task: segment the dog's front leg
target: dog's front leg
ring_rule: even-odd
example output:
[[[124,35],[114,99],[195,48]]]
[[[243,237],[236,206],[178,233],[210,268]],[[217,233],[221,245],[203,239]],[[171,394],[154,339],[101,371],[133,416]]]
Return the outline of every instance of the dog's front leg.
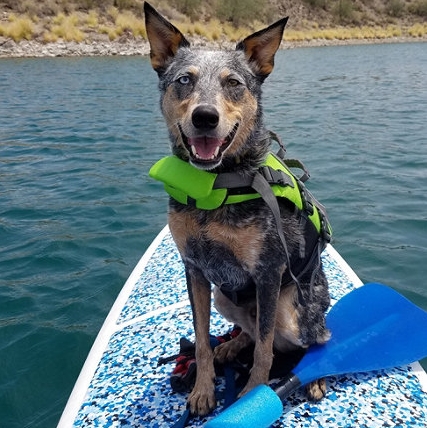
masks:
[[[258,385],[268,383],[269,375],[273,359],[273,352],[274,332],[276,319],[277,307],[280,289],[280,283],[281,275],[274,275],[269,272],[269,279],[261,278],[257,290],[257,310],[255,334],[255,339],[254,360],[249,379],[240,396],[242,396]]]
[[[196,340],[195,343],[196,349],[195,353],[197,366],[197,372],[195,385],[188,399],[188,406],[193,414],[204,415],[208,413],[216,407],[215,390],[214,382],[215,374],[213,362],[213,353],[210,345],[209,334],[211,291],[210,283],[200,274],[195,275],[187,270],[187,284],[193,315],[193,320]]]

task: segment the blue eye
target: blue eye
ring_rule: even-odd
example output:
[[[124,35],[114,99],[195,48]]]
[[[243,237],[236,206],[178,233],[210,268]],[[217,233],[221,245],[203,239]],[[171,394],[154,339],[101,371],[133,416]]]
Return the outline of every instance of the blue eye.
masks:
[[[178,82],[183,85],[188,85],[191,81],[189,76],[185,75],[183,76],[182,76],[178,78]]]

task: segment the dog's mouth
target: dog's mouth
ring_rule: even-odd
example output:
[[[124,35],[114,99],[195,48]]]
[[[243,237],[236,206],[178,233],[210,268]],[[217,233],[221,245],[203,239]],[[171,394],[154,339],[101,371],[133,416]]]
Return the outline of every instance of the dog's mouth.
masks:
[[[205,169],[213,168],[220,163],[224,152],[231,144],[237,132],[239,125],[240,124],[236,123],[230,133],[223,139],[208,136],[186,137],[180,125],[179,127],[183,142],[190,155],[190,162]]]

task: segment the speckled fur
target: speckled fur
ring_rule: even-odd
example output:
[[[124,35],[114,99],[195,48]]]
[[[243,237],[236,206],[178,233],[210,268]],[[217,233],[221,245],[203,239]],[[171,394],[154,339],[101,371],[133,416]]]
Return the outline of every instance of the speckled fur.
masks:
[[[242,346],[255,341],[254,364],[250,378],[242,395],[258,384],[267,382],[273,356],[273,346],[282,351],[324,342],[330,337],[325,325],[324,313],[329,304],[328,285],[319,260],[307,269],[299,279],[305,305],[300,304],[296,287],[289,279],[287,263],[272,212],[261,198],[234,205],[227,205],[212,211],[201,210],[170,200],[169,226],[185,265],[188,291],[192,307],[196,338],[197,380],[188,402],[193,413],[206,414],[215,407],[213,359],[224,360],[232,359]],[[287,19],[281,20],[269,27],[248,37],[237,45],[236,51],[215,51],[193,50],[183,35],[150,6],[145,4],[147,34],[151,47],[151,59],[153,67],[159,75],[160,103],[168,128],[173,153],[197,167],[215,172],[238,171],[249,174],[259,167],[269,150],[269,141],[262,122],[261,85],[273,69],[274,55],[280,44]],[[306,239],[313,225],[284,200],[279,200],[283,227],[291,262],[305,253],[310,254],[316,250],[317,243]],[[209,329],[211,284],[215,285],[215,307],[228,319],[244,328],[241,337],[212,351],[209,344]],[[250,286],[255,288],[257,297],[236,305],[221,292],[220,288],[238,292]],[[191,141],[202,138],[218,143],[217,152],[203,156],[197,155]],[[317,399],[324,395],[324,385],[315,384],[311,389],[311,396]],[[200,126],[195,119],[210,120],[209,126]]]

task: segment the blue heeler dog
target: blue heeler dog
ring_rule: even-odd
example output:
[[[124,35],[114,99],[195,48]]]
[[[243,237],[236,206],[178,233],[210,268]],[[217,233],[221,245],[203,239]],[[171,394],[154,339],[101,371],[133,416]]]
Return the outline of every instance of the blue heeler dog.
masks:
[[[265,199],[259,197],[232,204],[226,203],[214,209],[199,209],[195,203],[184,203],[171,197],[169,209],[169,226],[185,266],[196,339],[197,376],[195,386],[188,399],[192,414],[207,415],[216,405],[214,390],[214,359],[222,362],[233,359],[243,347],[254,344],[254,361],[249,380],[241,396],[259,384],[267,383],[273,358],[273,348],[284,352],[327,341],[330,334],[326,327],[324,314],[329,304],[328,284],[321,266],[320,254],[325,244],[303,210],[299,210],[285,198],[277,198],[280,216],[278,221]],[[174,155],[197,169],[218,174],[236,173],[243,178],[252,177],[267,158],[271,143],[263,124],[261,101],[261,85],[273,69],[275,54],[281,44],[287,17],[242,40],[233,51],[192,49],[183,34],[149,5],[144,3],[147,34],[151,49],[151,63],[159,78],[161,109],[167,125]],[[209,342],[211,284],[214,284],[215,306],[222,315],[242,328],[242,334],[212,351]],[[325,394],[325,381],[317,381],[308,387],[309,397],[319,399]],[[277,233],[281,227],[283,238]],[[283,239],[288,248],[284,252]],[[186,177],[177,177],[178,182]]]

